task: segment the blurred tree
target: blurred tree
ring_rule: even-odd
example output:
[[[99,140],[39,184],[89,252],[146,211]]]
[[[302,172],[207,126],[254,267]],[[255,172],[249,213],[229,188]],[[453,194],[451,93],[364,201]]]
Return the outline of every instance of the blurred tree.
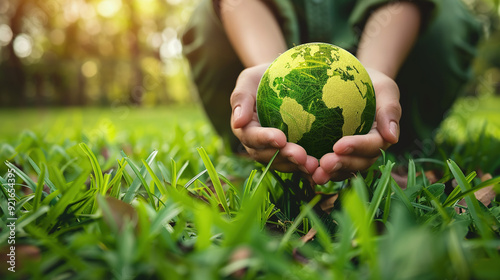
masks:
[[[25,8],[30,0],[20,0],[16,3],[12,2],[11,14],[9,24],[13,39],[5,46],[6,50],[4,55],[6,62],[1,64],[0,69],[1,74],[0,77],[0,83],[9,87],[9,89],[2,86],[1,91],[2,95],[14,92],[15,94],[10,94],[10,98],[6,100],[9,103],[16,106],[20,106],[25,104],[26,74],[23,65],[14,48],[15,40],[22,32],[22,21],[26,12]]]
[[[143,81],[143,75],[140,63],[141,57],[139,38],[140,20],[137,14],[137,10],[136,5],[134,0],[126,0],[125,2],[130,14],[129,27],[129,31],[128,35],[132,70],[131,89],[129,99],[130,102],[135,105],[140,105],[143,97],[143,89],[142,85]]]
[[[63,105],[95,105],[122,104],[126,106],[148,105],[185,100],[191,100],[189,94],[186,63],[181,56],[181,46],[178,36],[198,0],[0,0],[0,106]]]

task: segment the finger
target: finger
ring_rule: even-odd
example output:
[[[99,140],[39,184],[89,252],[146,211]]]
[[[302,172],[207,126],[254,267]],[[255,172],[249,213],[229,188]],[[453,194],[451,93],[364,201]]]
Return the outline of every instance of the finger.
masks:
[[[312,176],[311,176],[314,182],[315,183],[319,185],[323,185],[330,181],[341,181],[352,177],[355,176],[357,171],[341,170],[338,171],[333,173],[330,173],[326,172],[321,166],[316,169],[316,170]]]
[[[383,86],[379,86],[375,88],[376,94],[376,114],[375,118],[377,122],[377,128],[384,139],[391,144],[397,143],[399,136],[399,122],[401,117],[402,111],[399,101],[399,90],[395,82],[389,79]]]
[[[276,152],[278,150],[274,148],[264,149],[255,149],[246,147],[246,149],[250,157],[255,160],[265,165],[269,162]],[[273,163],[284,162],[284,160],[280,159],[279,155],[278,155]]]
[[[231,95],[230,101],[232,109],[231,123],[233,128],[240,128],[249,123],[252,119],[255,111],[256,95],[259,82],[263,74],[267,68],[268,64],[264,64],[249,68],[242,71],[238,78],[234,89]]]
[[[272,163],[271,168],[277,170],[281,172],[295,172],[300,171],[306,174],[313,174],[307,170],[304,165],[298,165],[289,157],[282,155],[281,151],[276,157]],[[278,149],[265,149],[261,150],[251,149],[247,149],[250,156],[255,160],[262,163],[262,164],[266,165],[274,155]]]
[[[332,173],[340,171],[344,171],[355,172],[369,168],[372,164],[376,161],[377,157],[362,157],[349,155],[343,156],[334,153],[330,153],[323,156],[320,160],[320,164],[319,162],[320,167],[328,173]]]
[[[250,95],[244,93],[240,91],[234,91],[231,96],[232,104],[231,126],[233,130],[236,129],[241,128],[245,126],[250,122],[251,122],[253,118],[255,102],[255,98]]]
[[[380,155],[380,149],[385,150],[391,145],[388,141],[387,143],[376,128],[373,128],[368,134],[364,135],[344,136],[333,146],[333,150],[336,154],[341,155],[351,155],[365,157],[375,157]]]
[[[304,148],[294,143],[287,143],[285,147],[280,150],[280,155],[288,159],[289,161],[297,166],[297,169],[308,175],[313,174],[319,164],[318,160],[314,157],[308,155]]]
[[[313,181],[317,184],[320,185],[326,184],[331,179],[330,174],[324,171],[320,165],[315,171],[312,176]]]
[[[256,149],[274,148],[277,149],[283,148],[286,144],[286,136],[281,130],[274,128],[261,127],[259,123],[252,123],[240,129],[234,129],[233,131],[235,135],[242,143],[244,145],[249,148]]]
[[[284,157],[288,158],[289,161],[297,165],[302,165],[303,167],[306,163],[307,158],[307,154],[304,148],[296,144],[292,143],[287,143],[280,151],[280,155]]]
[[[319,162],[316,158],[311,156],[307,156],[306,162],[304,168],[305,166],[305,173],[310,174],[314,174],[314,173],[319,166]]]

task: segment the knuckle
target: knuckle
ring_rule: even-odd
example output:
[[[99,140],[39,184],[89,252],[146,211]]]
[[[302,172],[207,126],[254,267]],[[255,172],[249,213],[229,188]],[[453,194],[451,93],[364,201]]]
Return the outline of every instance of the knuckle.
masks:
[[[398,101],[394,101],[385,104],[382,106],[376,109],[376,113],[377,115],[382,114],[389,114],[394,116],[398,118],[398,119],[401,117],[402,113],[402,108],[399,102]]]
[[[239,104],[244,96],[243,92],[242,92],[237,88],[235,88],[230,97],[230,103],[232,107],[236,106],[236,104]]]

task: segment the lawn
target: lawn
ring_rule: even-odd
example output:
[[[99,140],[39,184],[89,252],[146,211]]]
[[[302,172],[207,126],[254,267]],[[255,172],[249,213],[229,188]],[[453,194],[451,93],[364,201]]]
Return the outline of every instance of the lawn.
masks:
[[[500,170],[498,97],[473,99],[475,106],[466,106],[472,99],[459,101],[438,133],[435,152],[429,156],[404,160],[385,154],[368,170],[352,179],[311,188],[298,175],[278,173],[248,159],[230,154],[213,131],[199,107],[191,105],[171,107],[136,108],[90,108],[1,110],[2,134],[0,138],[1,213],[0,224],[0,276],[4,279],[323,279],[496,279],[500,273]]]

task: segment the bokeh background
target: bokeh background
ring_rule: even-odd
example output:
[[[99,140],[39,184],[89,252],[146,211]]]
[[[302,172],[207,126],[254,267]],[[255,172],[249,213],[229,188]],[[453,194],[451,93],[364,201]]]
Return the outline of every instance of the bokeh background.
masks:
[[[182,55],[182,47],[179,37],[182,30],[198,0],[1,0],[0,5],[0,103],[2,107],[49,106],[94,106],[127,104],[141,106],[151,106],[160,104],[183,103],[193,101],[192,90],[188,81],[188,69]]]
[[[179,37],[195,6],[201,0],[1,0],[0,5],[0,103],[2,107],[23,106],[95,106],[127,104],[142,106],[191,102],[195,100],[192,86],[189,81],[189,69],[182,55],[182,47]],[[475,65],[477,76],[476,84],[498,92],[500,77],[500,42],[499,19],[500,9],[498,0],[467,0],[466,2],[484,24],[486,36],[482,43],[480,53]],[[474,93],[476,88],[469,90]]]

